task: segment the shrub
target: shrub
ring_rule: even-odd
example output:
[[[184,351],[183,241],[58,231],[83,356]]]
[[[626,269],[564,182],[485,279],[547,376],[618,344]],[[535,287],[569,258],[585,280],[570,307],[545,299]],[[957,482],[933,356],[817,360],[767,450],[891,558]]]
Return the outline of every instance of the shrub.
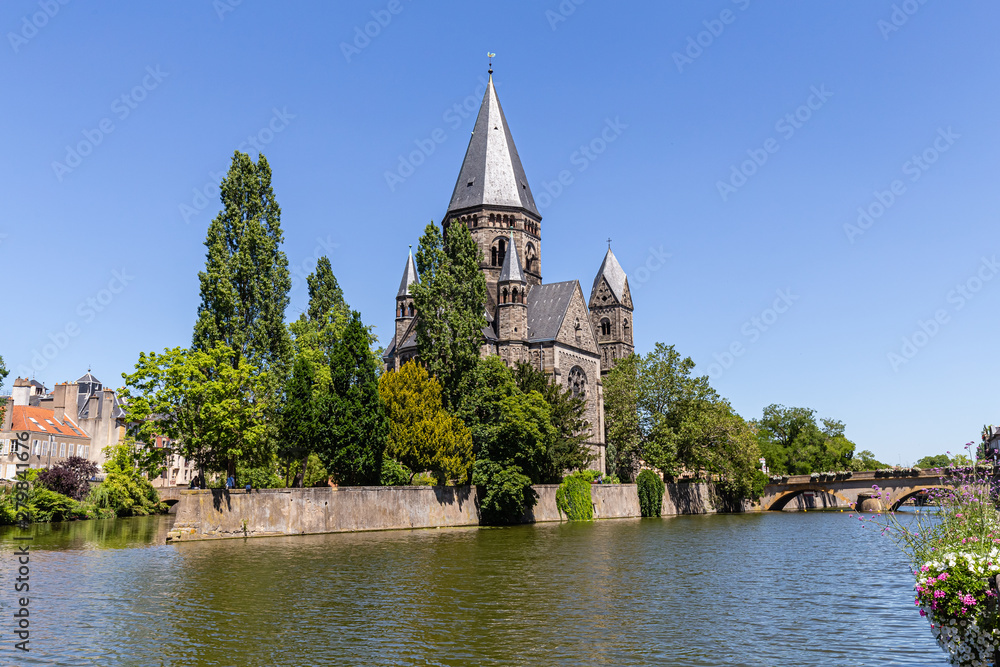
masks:
[[[664,483],[658,474],[651,470],[645,469],[638,474],[637,481],[637,489],[642,517],[660,517],[662,510],[662,503],[665,487]]]
[[[244,467],[237,464],[235,478],[236,484],[236,488],[243,488],[249,483],[254,489],[271,488],[279,488],[284,487],[284,481],[277,473],[274,467],[268,465],[257,467]]]
[[[77,501],[81,500],[89,491],[89,480],[97,474],[98,470],[97,465],[87,459],[77,456],[72,456],[62,462],[37,474],[37,483],[52,491],[69,497]]]
[[[78,502],[67,496],[37,485],[32,491],[30,495],[29,505],[32,521],[39,522],[61,521],[70,518],[72,512],[78,506]]]
[[[561,514],[565,514],[569,521],[588,521],[593,519],[593,505],[590,492],[590,482],[588,478],[594,476],[582,473],[576,473],[566,477],[558,487],[556,497],[557,507]]]
[[[88,504],[99,510],[111,510],[119,517],[146,516],[164,511],[165,507],[159,500],[157,493],[148,480],[134,471],[122,471],[116,470],[108,473],[104,481],[92,490],[86,499]]]
[[[481,522],[486,525],[507,525],[521,522],[524,515],[535,504],[536,496],[531,486],[531,481],[518,466],[505,467],[487,459],[476,460],[472,482],[480,488],[479,503]]]
[[[384,457],[383,462],[380,481],[382,486],[405,486],[410,484],[411,472],[406,466],[389,457]]]

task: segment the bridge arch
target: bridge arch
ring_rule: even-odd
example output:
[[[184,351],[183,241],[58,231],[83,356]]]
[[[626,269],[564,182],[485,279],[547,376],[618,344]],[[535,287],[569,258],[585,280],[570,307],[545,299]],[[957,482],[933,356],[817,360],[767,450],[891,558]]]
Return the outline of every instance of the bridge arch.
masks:
[[[889,509],[889,511],[895,512],[906,501],[925,491],[933,489],[947,490],[952,487],[940,485],[926,485],[928,486],[913,487],[909,489],[901,496],[897,499],[893,499]]]
[[[792,499],[806,492],[819,492],[831,495],[843,501],[845,507],[852,506],[854,502],[838,492],[822,487],[809,487],[789,491],[773,499],[769,506],[764,509],[767,511],[782,511]]]

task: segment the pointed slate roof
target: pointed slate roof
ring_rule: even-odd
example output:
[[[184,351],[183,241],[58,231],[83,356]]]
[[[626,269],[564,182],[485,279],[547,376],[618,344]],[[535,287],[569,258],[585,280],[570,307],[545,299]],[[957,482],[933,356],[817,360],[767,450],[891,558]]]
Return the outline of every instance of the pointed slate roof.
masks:
[[[509,282],[515,282],[526,283],[513,238],[511,233],[508,243],[508,250],[505,255],[504,262],[498,279],[498,283]]]
[[[591,296],[591,302],[594,299],[602,277],[606,279],[614,295],[620,303],[624,303],[624,297],[626,286],[627,277],[623,269],[612,251],[610,246],[595,279],[593,284]]]
[[[448,209],[447,219],[453,211],[484,205],[493,205],[523,208],[535,216],[540,218],[522,166],[490,75],[487,87]]]
[[[412,283],[418,282],[417,274],[411,249],[404,272],[397,295],[397,297],[409,296],[411,294],[409,288]]]

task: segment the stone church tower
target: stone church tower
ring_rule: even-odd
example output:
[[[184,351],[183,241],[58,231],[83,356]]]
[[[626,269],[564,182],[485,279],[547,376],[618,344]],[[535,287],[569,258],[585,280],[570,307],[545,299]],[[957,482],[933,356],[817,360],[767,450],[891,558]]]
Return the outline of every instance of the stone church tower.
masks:
[[[483,328],[482,355],[497,355],[507,364],[528,363],[586,401],[585,417],[590,425],[588,442],[597,457],[593,467],[605,471],[605,438],[602,376],[623,356],[632,353],[632,302],[626,274],[609,248],[595,279],[588,304],[578,280],[544,284],[541,275],[541,219],[493,84],[491,68],[488,84],[442,225],[465,224],[481,252],[480,266],[487,283],[487,301],[484,305],[487,326]],[[395,369],[416,356],[416,319],[410,287],[419,280],[410,252],[396,298],[396,325],[393,339],[384,357],[387,369]]]
[[[626,274],[611,250],[610,245],[593,285],[589,305],[591,321],[598,338],[598,342],[601,352],[601,369],[602,375],[606,374],[615,364],[618,359],[631,355],[634,351],[632,328],[632,318],[633,306]]]

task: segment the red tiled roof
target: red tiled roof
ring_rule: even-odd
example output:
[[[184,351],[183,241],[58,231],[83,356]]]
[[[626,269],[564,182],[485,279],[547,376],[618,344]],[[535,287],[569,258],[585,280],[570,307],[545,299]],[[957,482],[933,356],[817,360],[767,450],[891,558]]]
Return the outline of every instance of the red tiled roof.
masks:
[[[12,406],[12,431],[26,431],[72,437],[90,438],[68,415],[64,415],[62,423],[55,419],[53,410],[32,406]]]

